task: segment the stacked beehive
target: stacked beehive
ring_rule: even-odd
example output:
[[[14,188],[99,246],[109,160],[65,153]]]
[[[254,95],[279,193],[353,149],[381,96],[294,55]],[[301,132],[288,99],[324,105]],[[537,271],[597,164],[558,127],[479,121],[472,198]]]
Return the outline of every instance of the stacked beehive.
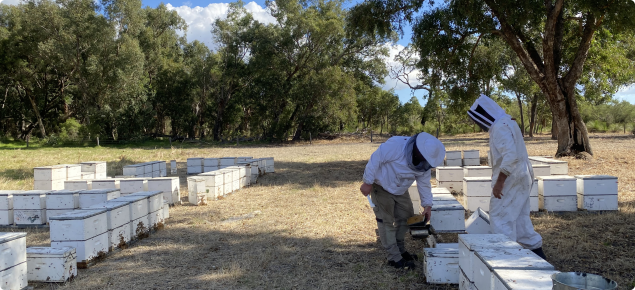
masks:
[[[2,258],[0,260],[0,289],[23,289],[28,286],[27,273],[26,235],[26,233],[12,232],[0,233],[0,254]]]
[[[148,189],[148,179],[144,178],[131,178],[129,179],[121,179],[119,183],[120,185],[119,189],[122,196],[123,196],[137,192],[143,191],[147,191]]]
[[[180,186],[178,177],[165,177],[161,178],[155,178],[147,180],[147,191],[161,191],[163,194],[163,199],[170,205],[179,204],[181,203],[180,196]]]
[[[21,190],[0,190],[0,226],[5,225],[13,225],[14,223],[13,195],[17,193],[21,193],[25,191]]]
[[[462,165],[465,166],[479,166],[480,164],[480,154],[479,150],[464,150],[463,152],[463,156]]]
[[[193,174],[199,174],[203,172],[204,162],[204,158],[198,157],[194,158],[188,158],[186,163],[187,165],[187,173],[188,175]]]
[[[204,158],[203,161],[203,172],[208,172],[215,171],[220,169],[219,164],[219,159],[217,158]]]
[[[62,247],[58,248],[48,247],[30,247],[26,249],[27,261],[27,273],[28,281],[54,283],[61,283],[65,282],[71,278],[77,276],[77,260],[76,249],[72,247]]]
[[[188,202],[193,205],[206,205],[208,197],[208,190],[206,187],[206,178],[198,176],[187,177],[188,191]]]
[[[167,176],[167,166],[165,161],[151,161],[147,162],[129,165],[123,167],[123,175],[126,176],[139,177],[154,178],[159,177],[163,177]]]
[[[446,188],[452,192],[463,192],[463,183],[464,171],[462,167],[458,166],[446,166],[444,167],[437,167],[436,170],[437,187]]]
[[[108,241],[108,250],[111,251],[117,248],[121,248],[131,240],[131,229],[130,224],[132,220],[131,215],[131,201],[114,201],[109,201],[93,205],[86,210],[106,210]]]
[[[577,178],[565,175],[554,175],[552,176],[542,176],[538,177],[539,208],[548,211],[577,211],[577,202],[576,179]]]
[[[171,174],[177,174],[178,172],[177,164],[176,160],[171,160]]]
[[[462,160],[461,151],[446,151],[446,156],[445,165],[448,166],[462,166]]]
[[[438,247],[442,244],[438,244],[436,248],[424,248],[423,265],[424,263],[423,273],[426,278],[426,282],[432,284],[458,284],[459,280],[460,272],[458,264],[459,257],[458,244],[454,243],[451,247]]]
[[[81,180],[68,180],[64,181],[64,189],[67,190],[88,190],[92,189],[92,181],[94,180],[83,179]]]
[[[108,222],[106,209],[97,210],[91,209],[84,209],[82,210],[76,210],[50,218],[50,234],[51,246],[56,248],[63,247],[72,247],[76,249],[78,266],[80,265],[85,267],[88,262],[93,259],[108,252]]]
[[[64,181],[67,180],[67,170],[66,166],[60,165],[56,165],[54,166],[50,166],[38,167],[34,168],[34,189],[39,190],[57,190],[64,189]]]
[[[550,165],[550,175],[568,175],[568,162],[551,158],[542,157],[534,156],[530,156],[529,159],[532,165]]]
[[[89,161],[80,163],[81,167],[82,177],[81,179],[103,179],[107,177],[107,163],[104,161]],[[91,173],[93,178],[83,178],[86,176],[91,177]]]
[[[217,200],[219,197],[224,196],[224,178],[225,172],[217,170],[216,171],[206,172],[198,175],[198,177],[204,179],[205,192],[207,199],[212,200]],[[197,186],[198,191],[198,182],[193,182],[191,186],[188,180],[188,192],[192,186]]]
[[[464,193],[466,197],[468,210],[475,211],[479,208],[489,211],[489,205],[492,192],[492,181],[491,177],[464,177],[463,180]]]
[[[129,225],[130,237],[131,240],[139,239],[143,238],[147,236],[151,228],[149,226],[149,203],[146,196],[132,195],[127,195],[129,196],[120,197],[112,200],[111,202],[125,202],[129,203],[130,213],[130,219],[128,225]],[[125,225],[124,228],[125,231]]]
[[[59,190],[55,191],[51,191],[46,193],[46,213],[47,221],[49,221],[50,217],[61,215],[79,208],[79,190]]]
[[[110,189],[96,189],[81,191],[79,193],[79,209],[85,209],[91,207],[94,205],[98,204],[120,197],[120,191],[117,189],[108,188]]]
[[[604,175],[576,175],[577,181],[576,180],[577,204],[578,208],[590,211],[604,211],[609,210],[613,211],[618,210],[618,178],[614,176]]]
[[[157,230],[163,227],[164,220],[163,215],[163,201],[162,192],[158,191],[144,191],[131,194],[137,196],[141,196],[145,197],[148,204],[148,223],[147,223],[149,230]]]
[[[223,169],[232,166],[236,165],[237,159],[236,157],[223,157],[219,159],[220,163],[220,169]]]
[[[31,190],[13,194],[13,201],[14,223],[17,225],[41,225],[47,223],[46,212],[46,190]]]

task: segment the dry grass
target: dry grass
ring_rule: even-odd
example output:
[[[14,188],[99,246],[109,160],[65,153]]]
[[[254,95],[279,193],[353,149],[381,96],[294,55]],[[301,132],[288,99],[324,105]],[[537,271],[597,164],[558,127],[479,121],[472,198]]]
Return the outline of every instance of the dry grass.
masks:
[[[427,285],[420,270],[408,273],[396,271],[385,265],[385,258],[375,235],[375,222],[367,203],[358,190],[365,163],[378,144],[336,142],[332,144],[322,141],[310,146],[288,146],[184,149],[77,149],[0,150],[0,189],[29,189],[32,183],[32,166],[93,160],[108,160],[109,175],[120,174],[122,166],[140,161],[177,159],[180,163],[193,156],[274,156],[276,161],[276,173],[260,177],[259,184],[239,191],[222,200],[212,202],[207,206],[197,207],[184,205],[173,208],[165,230],[160,231],[86,270],[81,270],[77,279],[64,285],[55,285],[62,289],[294,289],[421,289],[452,288]],[[567,271],[576,270],[598,273],[615,280],[626,289],[633,288],[635,268],[635,197],[632,192],[635,176],[628,165],[635,162],[635,139],[612,136],[592,139],[596,158],[589,161],[569,160],[572,174],[611,174],[620,177],[620,212],[599,215],[578,214],[562,215],[541,215],[534,217],[536,228],[545,238],[545,251],[558,270]],[[449,150],[480,149],[483,155],[487,150],[487,138],[482,133],[442,139]],[[537,141],[527,141],[531,155],[551,155],[555,149],[555,142],[540,137]],[[29,230],[28,245],[48,245],[47,230]],[[424,243],[408,240],[409,251],[420,253]],[[261,212],[251,218],[230,222],[229,218],[247,215],[257,211]],[[50,286],[38,284],[36,289],[44,289]]]

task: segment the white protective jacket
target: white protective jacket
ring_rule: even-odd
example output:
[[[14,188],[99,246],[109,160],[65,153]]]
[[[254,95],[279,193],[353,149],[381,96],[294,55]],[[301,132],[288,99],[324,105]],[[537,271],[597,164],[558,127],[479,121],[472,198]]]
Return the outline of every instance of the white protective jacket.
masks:
[[[410,137],[406,136],[390,137],[385,143],[381,144],[377,150],[373,153],[366,167],[363,177],[363,182],[367,184],[371,184],[375,183],[383,187],[385,190],[394,195],[401,195],[405,193],[416,179],[422,207],[431,206],[433,205],[430,178],[431,180],[431,170],[423,172],[417,172],[410,169],[407,162],[406,158],[413,158],[410,156],[404,156],[404,150],[405,146]]]
[[[502,191],[503,196],[500,200],[492,196],[490,202],[490,222],[494,233],[504,234],[529,249],[535,249],[542,246],[542,237],[534,231],[533,225],[530,219],[530,206],[529,197],[533,181],[533,169],[528,159],[528,155],[522,134],[518,125],[506,112],[492,100],[485,96],[481,96],[472,107],[469,113],[490,122],[489,129],[489,140],[492,163],[492,188],[495,185],[501,172],[507,175]]]

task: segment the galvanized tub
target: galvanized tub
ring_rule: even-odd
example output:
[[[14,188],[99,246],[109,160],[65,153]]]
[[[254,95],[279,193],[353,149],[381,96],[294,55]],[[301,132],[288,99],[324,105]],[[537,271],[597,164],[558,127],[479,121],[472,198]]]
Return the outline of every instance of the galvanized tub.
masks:
[[[551,276],[553,283],[553,290],[571,290],[580,289],[603,290],[610,290],[617,289],[618,286],[616,282],[598,275],[579,272],[567,272],[563,273],[556,273]]]

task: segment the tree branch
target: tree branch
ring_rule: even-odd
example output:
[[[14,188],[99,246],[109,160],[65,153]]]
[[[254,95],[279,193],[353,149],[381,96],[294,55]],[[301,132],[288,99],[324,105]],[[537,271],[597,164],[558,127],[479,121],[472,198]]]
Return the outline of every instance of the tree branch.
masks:
[[[594,33],[597,29],[602,23],[604,18],[604,15],[601,16],[599,20],[596,21],[595,15],[588,13],[586,18],[586,22],[583,33],[577,52],[573,62],[569,71],[563,79],[564,85],[569,88],[575,87],[575,82],[579,79],[582,73],[584,63],[585,63]]]

